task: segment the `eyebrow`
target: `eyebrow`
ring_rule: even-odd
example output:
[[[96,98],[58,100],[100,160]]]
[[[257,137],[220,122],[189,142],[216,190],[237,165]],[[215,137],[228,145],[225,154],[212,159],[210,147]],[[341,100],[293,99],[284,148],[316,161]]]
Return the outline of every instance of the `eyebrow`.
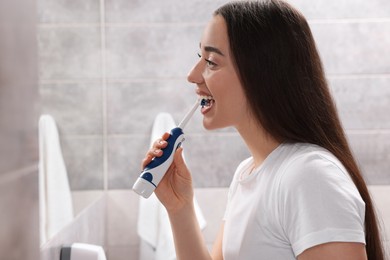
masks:
[[[222,56],[226,56],[222,53],[222,51],[215,47],[209,46],[205,46],[204,49],[206,52],[213,52],[218,54]]]

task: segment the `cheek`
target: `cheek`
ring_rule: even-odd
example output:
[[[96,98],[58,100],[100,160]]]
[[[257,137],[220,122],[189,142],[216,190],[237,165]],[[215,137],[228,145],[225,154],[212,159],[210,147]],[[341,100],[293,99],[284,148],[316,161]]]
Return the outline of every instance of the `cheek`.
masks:
[[[231,99],[230,101],[233,112],[234,113],[238,116],[243,116],[247,114],[248,109],[247,104],[247,100],[241,88],[241,85],[239,85],[234,89],[237,91],[232,91],[231,95]]]
[[[245,116],[246,116],[248,110],[247,109],[247,102],[243,92],[241,91],[236,91],[238,90],[236,89],[241,87],[236,85],[234,89],[225,89],[220,92],[220,97],[219,101],[220,105],[218,108],[219,112],[220,113],[234,120],[235,121]]]
[[[234,114],[236,118],[241,118],[247,114],[247,104],[246,100],[241,98],[237,96],[236,97],[232,102],[230,111]]]
[[[225,87],[222,92],[226,97],[232,104],[232,106],[240,107],[246,103],[246,98],[243,89],[241,85],[237,80],[233,79],[229,80],[231,81],[227,80],[225,83]]]
[[[230,76],[225,74],[227,73],[217,72],[212,73],[208,72],[204,72],[204,78],[207,86],[213,96],[217,97],[221,97],[225,98],[229,96],[234,90],[235,87],[230,80]]]
[[[241,85],[234,71],[227,70],[225,71],[217,71],[207,72],[207,69],[203,74],[207,86],[209,90],[214,97],[217,103],[225,109],[228,109],[230,112],[230,107],[234,109],[240,108],[246,105],[246,99]]]

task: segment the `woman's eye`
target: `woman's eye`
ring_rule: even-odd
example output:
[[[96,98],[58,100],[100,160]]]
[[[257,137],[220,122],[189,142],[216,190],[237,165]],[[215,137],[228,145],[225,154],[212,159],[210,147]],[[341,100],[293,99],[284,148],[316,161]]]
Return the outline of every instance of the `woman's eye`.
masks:
[[[217,64],[208,59],[205,59],[205,60],[207,64],[207,66],[212,67],[217,65]]]
[[[208,59],[204,58],[204,62],[205,61],[207,66],[209,67],[213,67],[217,65],[216,63]],[[197,53],[198,57],[201,58],[202,58],[202,55],[199,53]]]

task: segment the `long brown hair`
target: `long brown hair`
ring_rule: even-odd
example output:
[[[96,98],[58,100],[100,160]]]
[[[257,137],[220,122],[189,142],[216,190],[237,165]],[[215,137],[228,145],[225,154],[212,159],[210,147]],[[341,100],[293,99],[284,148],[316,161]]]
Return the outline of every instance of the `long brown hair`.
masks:
[[[360,193],[366,205],[365,222],[365,234],[367,255],[369,260],[383,260],[384,256],[377,220],[369,192],[348,144],[326,81],[321,61],[309,26],[303,15],[285,2],[277,0],[265,0],[261,1],[240,1],[228,3],[215,11],[214,15],[221,15],[226,22],[232,56],[246,95],[250,109],[264,129],[276,139],[285,142],[302,142],[316,144],[332,152],[344,165]]]

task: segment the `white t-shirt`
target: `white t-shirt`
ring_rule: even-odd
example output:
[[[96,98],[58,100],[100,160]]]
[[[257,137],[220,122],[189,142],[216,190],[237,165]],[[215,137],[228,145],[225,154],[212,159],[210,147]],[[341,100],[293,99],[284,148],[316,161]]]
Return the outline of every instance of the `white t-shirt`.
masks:
[[[282,144],[275,149],[258,168],[253,170],[252,174],[247,173],[253,168],[253,157],[246,159],[238,166],[229,190],[228,202],[224,218],[225,222],[223,241],[223,255],[225,260],[285,260],[294,259],[306,249],[323,243],[340,241],[365,243],[364,225],[365,209],[365,204],[346,170],[337,158],[326,150],[315,145],[297,143],[295,144]]]

